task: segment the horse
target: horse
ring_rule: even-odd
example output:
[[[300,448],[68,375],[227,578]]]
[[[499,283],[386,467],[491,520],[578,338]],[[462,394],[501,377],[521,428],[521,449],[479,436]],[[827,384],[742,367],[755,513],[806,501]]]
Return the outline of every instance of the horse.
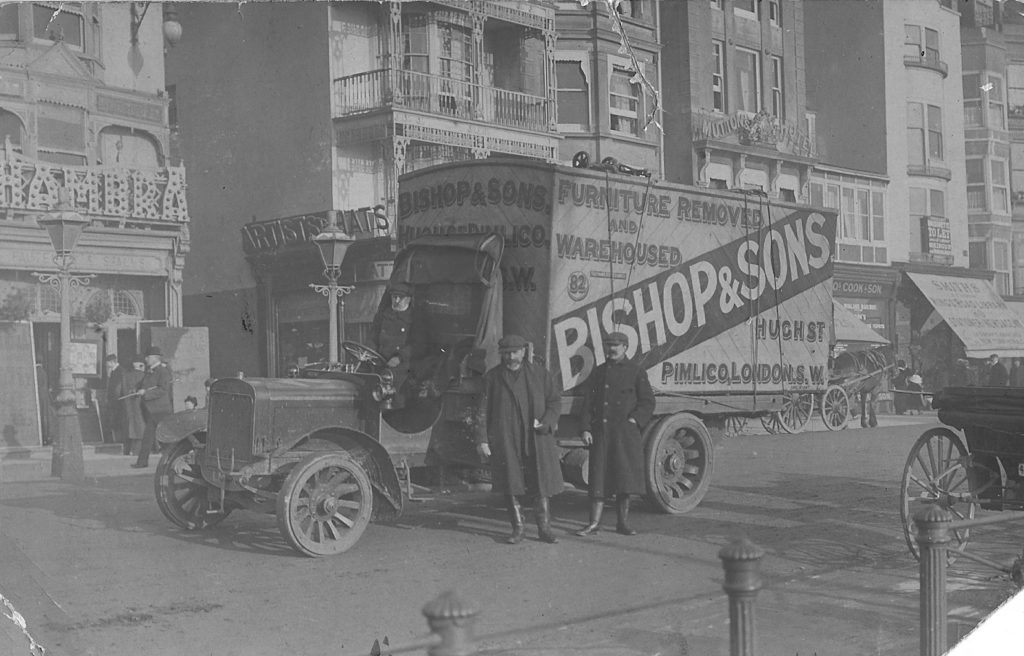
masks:
[[[852,398],[859,400],[861,427],[876,427],[878,423],[876,413],[877,397],[887,370],[892,367],[894,360],[894,351],[890,344],[860,351],[845,351],[834,358],[830,375],[830,383],[843,387]]]

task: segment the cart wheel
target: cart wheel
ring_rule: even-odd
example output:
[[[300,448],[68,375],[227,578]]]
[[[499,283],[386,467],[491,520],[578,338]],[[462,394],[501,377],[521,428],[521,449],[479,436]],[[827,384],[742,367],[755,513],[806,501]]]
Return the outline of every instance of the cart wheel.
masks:
[[[912,516],[925,505],[937,503],[952,512],[957,519],[974,518],[979,505],[971,490],[967,469],[969,458],[967,450],[959,436],[948,428],[938,427],[925,431],[916,441],[909,454],[904,470],[901,483],[901,518],[907,545],[915,558],[919,558],[919,551],[916,539],[917,530]],[[965,550],[969,536],[969,529],[955,530],[948,554],[948,559],[951,563],[958,553]]]
[[[769,432],[773,433],[784,432],[792,434],[799,433],[809,424],[814,407],[814,395],[810,393],[798,393],[790,392],[785,394],[782,409],[777,412],[771,428],[765,422],[765,418],[762,418],[762,423]]]
[[[742,434],[746,426],[748,419],[747,417],[739,415],[729,415],[725,421],[725,435],[731,437],[738,436]]]
[[[770,434],[777,434],[783,431],[779,415],[779,411],[764,415],[761,415],[761,423],[765,430]]]
[[[830,385],[822,396],[820,414],[825,425],[828,430],[836,431],[846,428],[850,415],[850,408],[848,395],[842,387],[835,385]]]
[[[285,480],[277,499],[276,513],[279,530],[296,551],[311,557],[334,555],[346,551],[356,543],[368,524],[372,513],[373,497],[371,485],[363,467],[344,451],[309,454],[292,469]]]
[[[157,466],[154,479],[155,492],[157,504],[164,516],[177,526],[189,530],[199,530],[209,528],[220,522],[230,513],[230,509],[211,512],[211,499],[215,499],[220,493],[218,488],[206,482],[201,473],[197,458],[199,450],[190,437],[179,441],[163,454]]]
[[[661,419],[651,432],[646,449],[646,468],[648,495],[661,511],[670,514],[682,514],[696,507],[708,490],[714,463],[713,445],[709,431],[699,419],[686,413],[678,413]]]

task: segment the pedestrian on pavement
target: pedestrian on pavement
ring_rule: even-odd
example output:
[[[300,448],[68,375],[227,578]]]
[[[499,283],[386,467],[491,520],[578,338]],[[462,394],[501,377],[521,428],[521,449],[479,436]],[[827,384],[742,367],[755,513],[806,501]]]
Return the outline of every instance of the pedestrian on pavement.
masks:
[[[986,380],[986,384],[991,387],[1002,387],[1007,386],[1009,378],[1008,372],[1005,366],[1000,362],[998,354],[990,354],[988,362],[988,367]]]
[[[923,413],[924,405],[923,394],[923,380],[919,373],[912,372],[907,379],[904,407],[907,414],[911,415],[915,414],[919,415]]]
[[[390,284],[387,293],[390,303],[379,310],[373,321],[371,328],[371,338],[375,349],[384,358],[386,366],[390,369],[393,375],[393,385],[396,392],[393,402],[395,408],[404,405],[405,393],[404,386],[410,375],[412,349],[410,341],[410,329],[412,317],[412,286],[406,283],[396,282]]]
[[[605,498],[614,495],[617,503],[617,532],[624,535],[635,535],[636,531],[628,525],[630,496],[646,493],[642,431],[652,418],[655,406],[655,398],[645,370],[626,357],[628,338],[623,332],[611,332],[605,339],[606,361],[594,370],[586,384],[581,420],[583,443],[590,445],[589,464],[589,495],[591,503],[589,524],[575,534],[582,536],[592,535],[599,530]]]
[[[1024,358],[1014,358],[1009,374],[1010,380],[1009,385],[1015,387],[1024,387]]]
[[[527,341],[519,335],[505,335],[498,342],[502,362],[485,373],[476,424],[477,452],[484,458],[489,458],[492,472],[492,489],[505,495],[512,531],[507,543],[516,544],[524,540],[525,528],[519,496],[536,496],[536,519],[540,541],[554,544],[558,541],[551,531],[550,497],[561,492],[564,484],[554,434],[560,412],[560,393],[544,368],[526,360]]]
[[[960,357],[956,359],[952,376],[952,384],[955,386],[973,386],[977,385],[977,374],[967,358]]]
[[[905,360],[898,360],[893,379],[893,385],[894,395],[893,400],[894,410],[897,415],[905,414],[907,410],[907,399],[905,395],[907,388],[907,381],[912,372],[907,366]]]
[[[141,397],[137,394],[137,390],[144,376],[145,365],[142,355],[135,355],[128,359],[132,366],[124,370],[115,393],[125,418],[123,450],[124,455],[138,455],[144,430],[145,423],[141,408]]]
[[[126,439],[124,435],[126,419],[122,403],[119,399],[120,382],[127,367],[123,366],[119,363],[117,355],[111,354],[106,357],[105,361],[107,378],[106,397],[104,406],[106,415],[103,422],[107,429],[107,433],[104,437],[104,442],[123,444]]]
[[[132,464],[133,468],[148,468],[148,460],[155,443],[156,428],[160,421],[173,413],[172,396],[173,373],[164,361],[161,349],[155,346],[148,349],[145,356],[146,371],[137,391],[142,400],[142,408],[145,425],[142,442],[137,461]]]

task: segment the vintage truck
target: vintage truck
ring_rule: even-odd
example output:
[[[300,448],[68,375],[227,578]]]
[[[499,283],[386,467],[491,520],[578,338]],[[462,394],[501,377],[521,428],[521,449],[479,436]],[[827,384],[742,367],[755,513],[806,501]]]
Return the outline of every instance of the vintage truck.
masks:
[[[656,418],[645,430],[649,498],[663,512],[678,514],[696,507],[708,489],[714,462],[712,435],[735,417],[767,417],[797,431],[811,414],[806,401],[827,387],[835,215],[826,210],[772,201],[763,196],[658,183],[612,161],[591,168],[579,157],[572,167],[515,160],[485,160],[437,166],[401,178],[397,223],[400,244],[391,280],[413,286],[412,340],[420,372],[419,385],[398,408],[391,377],[380,355],[363,345],[345,341],[346,365],[307,367],[299,379],[225,378],[212,383],[207,424],[174,441],[159,463],[155,482],[159,507],[172,522],[192,530],[214,525],[237,507],[275,512],[281,532],[295,549],[312,557],[340,553],[354,545],[371,520],[400,514],[416,468],[432,465],[482,467],[471,442],[481,373],[498,362],[496,343],[503,332],[523,335],[531,345],[530,357],[546,365],[564,390],[559,430],[568,480],[585,487],[586,450],[575,442],[581,385],[604,359],[601,336],[616,330],[629,335],[628,355],[645,365],[657,398]]]

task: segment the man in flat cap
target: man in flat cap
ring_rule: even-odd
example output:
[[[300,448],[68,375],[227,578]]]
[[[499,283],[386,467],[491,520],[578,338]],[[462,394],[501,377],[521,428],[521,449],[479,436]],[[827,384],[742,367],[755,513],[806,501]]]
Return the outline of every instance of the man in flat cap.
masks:
[[[652,418],[655,407],[654,395],[645,370],[625,357],[629,338],[622,332],[611,332],[605,339],[606,362],[595,369],[585,384],[585,394],[581,417],[582,436],[585,443],[591,446],[589,457],[589,493],[591,504],[589,524],[575,534],[582,536],[592,535],[599,530],[605,497],[614,495],[617,503],[617,532],[624,535],[636,535],[628,522],[630,495],[640,495],[646,492],[642,430]]]
[[[371,329],[371,338],[375,349],[385,360],[386,364],[394,376],[393,384],[396,391],[395,405],[399,407],[403,403],[402,387],[410,374],[412,349],[410,342],[410,330],[412,315],[412,288],[409,284],[401,282],[390,283],[387,293],[390,302],[378,312],[374,319]]]
[[[136,393],[142,398],[142,412],[145,423],[142,439],[137,461],[130,466],[134,468],[147,468],[149,456],[155,444],[156,428],[160,421],[173,413],[172,398],[172,388],[173,374],[163,359],[163,355],[160,347],[152,346],[145,353],[146,371]]]
[[[558,542],[550,528],[550,497],[562,491],[563,481],[554,434],[560,411],[560,393],[544,368],[525,359],[527,343],[520,335],[506,335],[498,342],[502,362],[485,373],[477,420],[476,448],[480,455],[490,459],[493,491],[505,494],[512,531],[507,543],[514,544],[523,541],[525,530],[522,511],[518,497],[525,495],[536,496],[536,518],[540,540],[549,543]]]

